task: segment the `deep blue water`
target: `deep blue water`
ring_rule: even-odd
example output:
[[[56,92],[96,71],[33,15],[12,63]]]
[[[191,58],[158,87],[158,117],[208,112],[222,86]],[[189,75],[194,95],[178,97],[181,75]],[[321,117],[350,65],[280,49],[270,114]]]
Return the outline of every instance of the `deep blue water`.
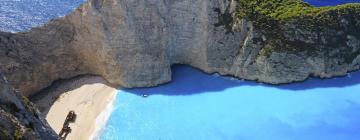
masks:
[[[54,18],[66,15],[68,13],[85,1],[86,0],[0,0],[0,31],[16,32],[28,30],[32,27],[38,26],[43,24]]]
[[[115,103],[113,112],[100,137],[103,140],[236,140],[360,140],[360,72],[352,73],[345,77],[325,80],[311,79],[301,83],[279,86],[271,86],[248,81],[232,80],[231,78],[208,75],[187,66],[174,66],[173,71],[173,81],[168,84],[152,88],[125,90],[120,90]],[[17,32],[27,30],[34,26],[39,26],[54,18],[65,15],[85,0],[0,0],[0,30]],[[349,2],[359,2],[359,0],[306,0],[314,6],[325,6],[341,4]],[[140,95],[149,95],[145,98]]]
[[[315,6],[331,6],[343,4],[350,3],[356,3],[360,2],[360,0],[303,0]]]

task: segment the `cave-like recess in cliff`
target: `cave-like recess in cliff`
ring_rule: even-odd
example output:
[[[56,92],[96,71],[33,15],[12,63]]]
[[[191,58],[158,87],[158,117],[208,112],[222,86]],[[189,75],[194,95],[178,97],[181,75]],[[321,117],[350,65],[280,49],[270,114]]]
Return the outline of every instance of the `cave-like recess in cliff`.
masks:
[[[155,1],[118,1],[90,0],[65,17],[53,20],[43,27],[36,28],[28,32],[16,34],[1,33],[4,38],[5,49],[1,50],[6,56],[0,65],[4,65],[4,71],[12,84],[28,95],[36,92],[48,86],[54,81],[85,74],[100,75],[114,85],[126,87],[145,87],[154,86],[171,81],[170,66],[174,64],[188,64],[209,73],[217,72],[223,75],[230,75],[241,79],[254,80],[274,84],[280,84],[306,80],[310,75],[325,78],[344,75],[349,71],[357,70],[359,66],[358,58],[360,50],[357,43],[360,29],[360,4],[349,4],[338,6],[317,8],[298,0],[286,0],[282,1],[272,0],[209,1],[192,3],[188,1],[159,3]],[[343,31],[337,35],[334,29]],[[188,21],[184,25],[179,19]],[[48,72],[40,76],[40,71]]]

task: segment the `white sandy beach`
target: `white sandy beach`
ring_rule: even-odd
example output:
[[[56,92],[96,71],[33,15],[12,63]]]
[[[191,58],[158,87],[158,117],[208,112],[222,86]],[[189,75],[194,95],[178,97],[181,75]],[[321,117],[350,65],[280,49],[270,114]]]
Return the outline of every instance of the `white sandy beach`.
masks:
[[[72,131],[68,136],[66,140],[85,140],[92,139],[96,134],[107,119],[111,111],[111,107],[115,99],[117,91],[115,88],[106,85],[102,79],[98,77],[93,77],[89,78],[84,78],[69,82],[68,83],[59,85],[55,90],[49,91],[46,95],[39,100],[35,102],[39,108],[46,108],[47,105],[52,107],[45,109],[44,116],[45,114],[46,119],[52,128],[58,133],[61,131],[64,121],[69,111],[73,110],[77,115],[76,122],[70,124]],[[56,100],[53,104],[49,101],[56,98]]]

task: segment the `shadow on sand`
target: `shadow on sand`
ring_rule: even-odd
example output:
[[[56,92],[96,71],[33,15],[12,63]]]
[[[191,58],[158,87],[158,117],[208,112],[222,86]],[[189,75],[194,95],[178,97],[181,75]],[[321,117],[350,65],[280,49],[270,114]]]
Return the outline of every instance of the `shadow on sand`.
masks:
[[[93,75],[80,75],[69,79],[62,79],[55,81],[48,87],[29,97],[29,98],[37,107],[42,114],[42,115],[46,116],[49,111],[51,107],[54,103],[61,95],[66,93],[66,92],[74,90],[79,88],[82,86],[86,85],[99,84],[99,83],[115,88],[117,88],[106,81],[106,80],[99,76]]]

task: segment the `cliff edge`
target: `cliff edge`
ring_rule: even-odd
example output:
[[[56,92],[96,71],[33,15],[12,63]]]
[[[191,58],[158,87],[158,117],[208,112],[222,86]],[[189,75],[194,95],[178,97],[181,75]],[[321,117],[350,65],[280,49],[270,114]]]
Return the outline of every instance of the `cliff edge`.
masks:
[[[51,140],[55,140],[58,138],[56,133],[52,130],[45,120],[41,118],[39,112],[29,100],[25,97],[21,95],[10,86],[7,81],[5,77],[0,73],[0,140],[34,140],[38,139]]]
[[[100,75],[114,85],[125,87],[143,87],[154,86],[171,80],[171,64],[187,64],[209,73],[217,72],[223,75],[230,75],[238,78],[276,84],[288,83],[298,81],[302,81],[311,76],[326,78],[343,75],[350,71],[359,70],[360,60],[360,4],[350,4],[332,7],[315,8],[299,0],[287,0],[280,2],[273,0],[185,0],[181,1],[171,0],[89,0],[66,17],[51,21],[43,27],[35,28],[27,32],[17,33],[0,33],[0,68],[5,74],[11,84],[27,97],[50,85],[53,81],[70,78],[79,75]]]

